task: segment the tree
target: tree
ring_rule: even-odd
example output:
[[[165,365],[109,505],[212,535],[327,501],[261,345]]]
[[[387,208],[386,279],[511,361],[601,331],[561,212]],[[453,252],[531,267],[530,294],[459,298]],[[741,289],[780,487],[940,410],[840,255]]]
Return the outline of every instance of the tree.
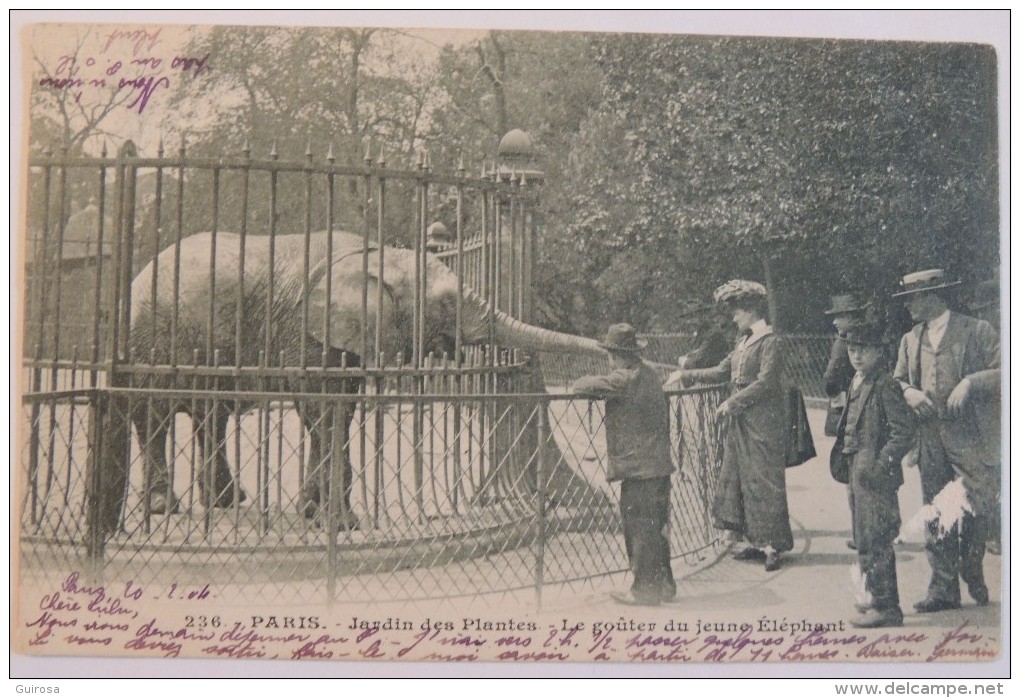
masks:
[[[477,176],[481,164],[488,170],[497,159],[497,147],[504,134],[513,129],[525,130],[534,141],[538,167],[546,173],[541,192],[542,221],[535,279],[540,321],[568,330],[578,328],[571,323],[573,291],[555,280],[563,271],[557,267],[566,259],[561,241],[574,211],[565,193],[571,181],[565,171],[575,165],[571,157],[572,141],[599,98],[601,76],[588,38],[583,34],[492,31],[478,41],[455,47],[447,46],[440,55],[437,70],[438,100],[430,120],[429,145],[436,167],[450,169],[465,161],[469,176]],[[445,212],[449,223],[453,216],[452,208]]]
[[[706,298],[713,285],[738,274],[762,279],[762,258],[770,257],[785,328],[817,326],[826,294],[849,288],[889,289],[905,267],[952,266],[963,276],[987,273],[997,253],[994,120],[994,57],[987,49],[967,45],[883,43],[635,35],[592,38],[603,79],[602,101],[575,141],[574,154],[583,159],[597,143],[622,139],[613,161],[569,169],[572,209],[578,212],[567,233],[571,243],[585,250],[583,275],[596,279],[585,306],[599,308],[602,323],[612,317],[629,317],[646,326],[670,328],[691,296]],[[653,280],[644,293],[634,293],[632,278],[638,274]],[[579,286],[571,275],[563,283]]]
[[[332,156],[337,163],[360,164],[367,151],[376,160],[382,152],[390,165],[407,167],[422,144],[422,123],[429,107],[432,75],[428,66],[414,63],[412,54],[401,48],[398,34],[384,29],[323,28],[216,27],[200,36],[187,48],[190,55],[216,55],[215,69],[208,79],[183,85],[174,97],[174,128],[179,138],[187,138],[189,152],[211,156],[294,159],[311,158],[318,163]],[[284,232],[299,232],[304,221],[305,192],[302,174],[278,177],[277,215]],[[359,180],[350,176],[337,186],[336,225],[359,231],[366,214]],[[392,197],[388,215],[398,241],[409,239],[411,207],[399,204],[408,197]],[[249,199],[249,214],[256,223],[253,233],[268,230],[268,197],[260,195]],[[312,224],[316,227],[325,226],[324,185],[320,178],[315,184]],[[235,221],[241,216],[236,190],[222,204],[228,208],[227,220]],[[251,184],[261,192],[269,185],[260,178]]]
[[[72,157],[90,151],[97,155],[104,140],[118,141],[124,137],[104,128],[110,116],[132,99],[132,91],[119,88],[119,80],[106,79],[95,57],[101,40],[98,30],[87,25],[80,25],[69,29],[48,27],[36,29],[32,44],[32,87],[30,99],[30,146],[35,151],[66,149]]]

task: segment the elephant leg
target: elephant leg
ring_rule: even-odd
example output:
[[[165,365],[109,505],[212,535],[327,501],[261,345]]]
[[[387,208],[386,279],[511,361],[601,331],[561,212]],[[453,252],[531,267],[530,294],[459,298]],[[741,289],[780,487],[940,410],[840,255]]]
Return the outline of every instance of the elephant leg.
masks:
[[[351,505],[351,496],[353,488],[353,472],[351,464],[349,443],[350,427],[353,420],[353,404],[345,404],[322,411],[319,407],[310,405],[299,406],[302,422],[309,435],[310,444],[308,469],[301,495],[299,507],[304,516],[309,519],[316,519],[321,527],[328,517],[332,483],[340,488],[341,496],[337,502],[339,506],[337,528],[351,530],[358,528],[358,522]]]
[[[340,501],[340,525],[350,531],[359,528],[358,520],[352,508],[351,499],[353,491],[353,468],[350,453],[350,437],[355,408],[354,403],[345,402],[335,408],[339,412],[335,424],[339,427],[340,433],[335,435],[332,461],[335,469],[334,480],[341,485],[343,495]]]
[[[317,406],[300,403],[297,407],[303,426],[309,437],[309,447],[308,464],[299,497],[299,509],[306,519],[315,519],[326,494],[326,469],[323,462],[322,439],[321,432],[324,428],[320,420],[321,412]]]
[[[247,501],[247,496],[243,489],[236,487],[226,456],[226,442],[227,424],[231,411],[230,404],[220,404],[212,407],[212,413],[194,417],[195,433],[202,453],[202,463],[198,473],[199,489],[204,506],[225,508]]]
[[[179,513],[179,501],[174,494],[169,476],[169,468],[166,456],[166,449],[168,433],[168,421],[173,418],[173,412],[169,410],[158,410],[153,404],[133,411],[132,419],[142,453],[145,471],[143,496],[146,508],[146,514],[159,515]]]

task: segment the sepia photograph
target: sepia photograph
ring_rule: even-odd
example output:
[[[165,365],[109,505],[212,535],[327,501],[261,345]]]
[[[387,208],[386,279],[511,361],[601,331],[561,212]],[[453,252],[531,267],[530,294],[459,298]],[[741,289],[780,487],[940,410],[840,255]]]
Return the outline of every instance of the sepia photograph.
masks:
[[[414,12],[38,12],[14,21],[11,186],[11,644],[12,678],[95,676],[626,676],[870,678],[881,693],[907,677],[986,679],[1010,677],[1008,410],[1008,11],[814,12]]]

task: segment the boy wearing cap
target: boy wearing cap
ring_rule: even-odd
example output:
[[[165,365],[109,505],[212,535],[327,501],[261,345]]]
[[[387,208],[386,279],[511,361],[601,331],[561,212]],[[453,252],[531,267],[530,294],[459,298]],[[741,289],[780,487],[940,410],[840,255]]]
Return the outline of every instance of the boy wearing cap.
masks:
[[[880,326],[862,321],[849,324],[844,333],[849,361],[855,372],[849,386],[847,403],[840,420],[832,456],[834,462],[842,462],[846,482],[848,486],[854,539],[857,545],[859,565],[870,601],[858,605],[859,615],[849,621],[853,626],[862,628],[895,627],[903,624],[903,614],[900,606],[893,544],[901,524],[897,492],[903,481],[901,460],[912,447],[916,429],[913,416],[898,384],[887,371],[882,369],[884,350],[883,330]]]
[[[926,596],[914,606],[920,614],[961,608],[960,577],[964,580],[973,599],[981,606],[990,602],[982,568],[988,520],[996,505],[998,490],[998,472],[983,459],[982,439],[988,438],[990,432],[982,427],[978,404],[983,398],[981,393],[989,375],[995,376],[1000,366],[999,336],[988,322],[949,311],[944,293],[961,282],[948,280],[943,269],[931,269],[903,276],[901,291],[892,296],[902,298],[916,325],[902,337],[894,377],[900,382],[906,402],[919,418],[919,466],[924,504],[930,504],[936,495],[954,479],[962,479],[970,510],[963,512],[962,520],[948,531],[941,531],[930,525],[926,537],[926,549],[932,573]]]
[[[621,481],[620,502],[625,544],[634,579],[630,592],[612,592],[613,599],[629,605],[654,606],[674,598],[676,587],[671,568],[668,531],[672,466],[669,445],[669,406],[659,375],[640,359],[639,353],[646,345],[645,340],[638,340],[633,326],[621,323],[612,325],[600,346],[608,352],[613,370],[607,375],[581,377],[574,383],[573,393],[592,399],[606,399],[605,418],[608,458],[608,481]]]

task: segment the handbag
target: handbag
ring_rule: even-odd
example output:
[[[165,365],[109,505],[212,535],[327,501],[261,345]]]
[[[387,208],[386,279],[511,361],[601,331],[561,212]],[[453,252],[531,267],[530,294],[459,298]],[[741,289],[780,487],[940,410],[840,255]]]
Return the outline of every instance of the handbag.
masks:
[[[787,468],[796,466],[804,463],[817,455],[814,445],[803,394],[797,386],[788,386],[786,390],[786,410],[787,422],[785,450],[785,464]]]
[[[827,436],[836,436],[840,419],[847,402],[847,392],[842,390],[839,394],[829,399],[829,403],[824,428],[824,434]]]

